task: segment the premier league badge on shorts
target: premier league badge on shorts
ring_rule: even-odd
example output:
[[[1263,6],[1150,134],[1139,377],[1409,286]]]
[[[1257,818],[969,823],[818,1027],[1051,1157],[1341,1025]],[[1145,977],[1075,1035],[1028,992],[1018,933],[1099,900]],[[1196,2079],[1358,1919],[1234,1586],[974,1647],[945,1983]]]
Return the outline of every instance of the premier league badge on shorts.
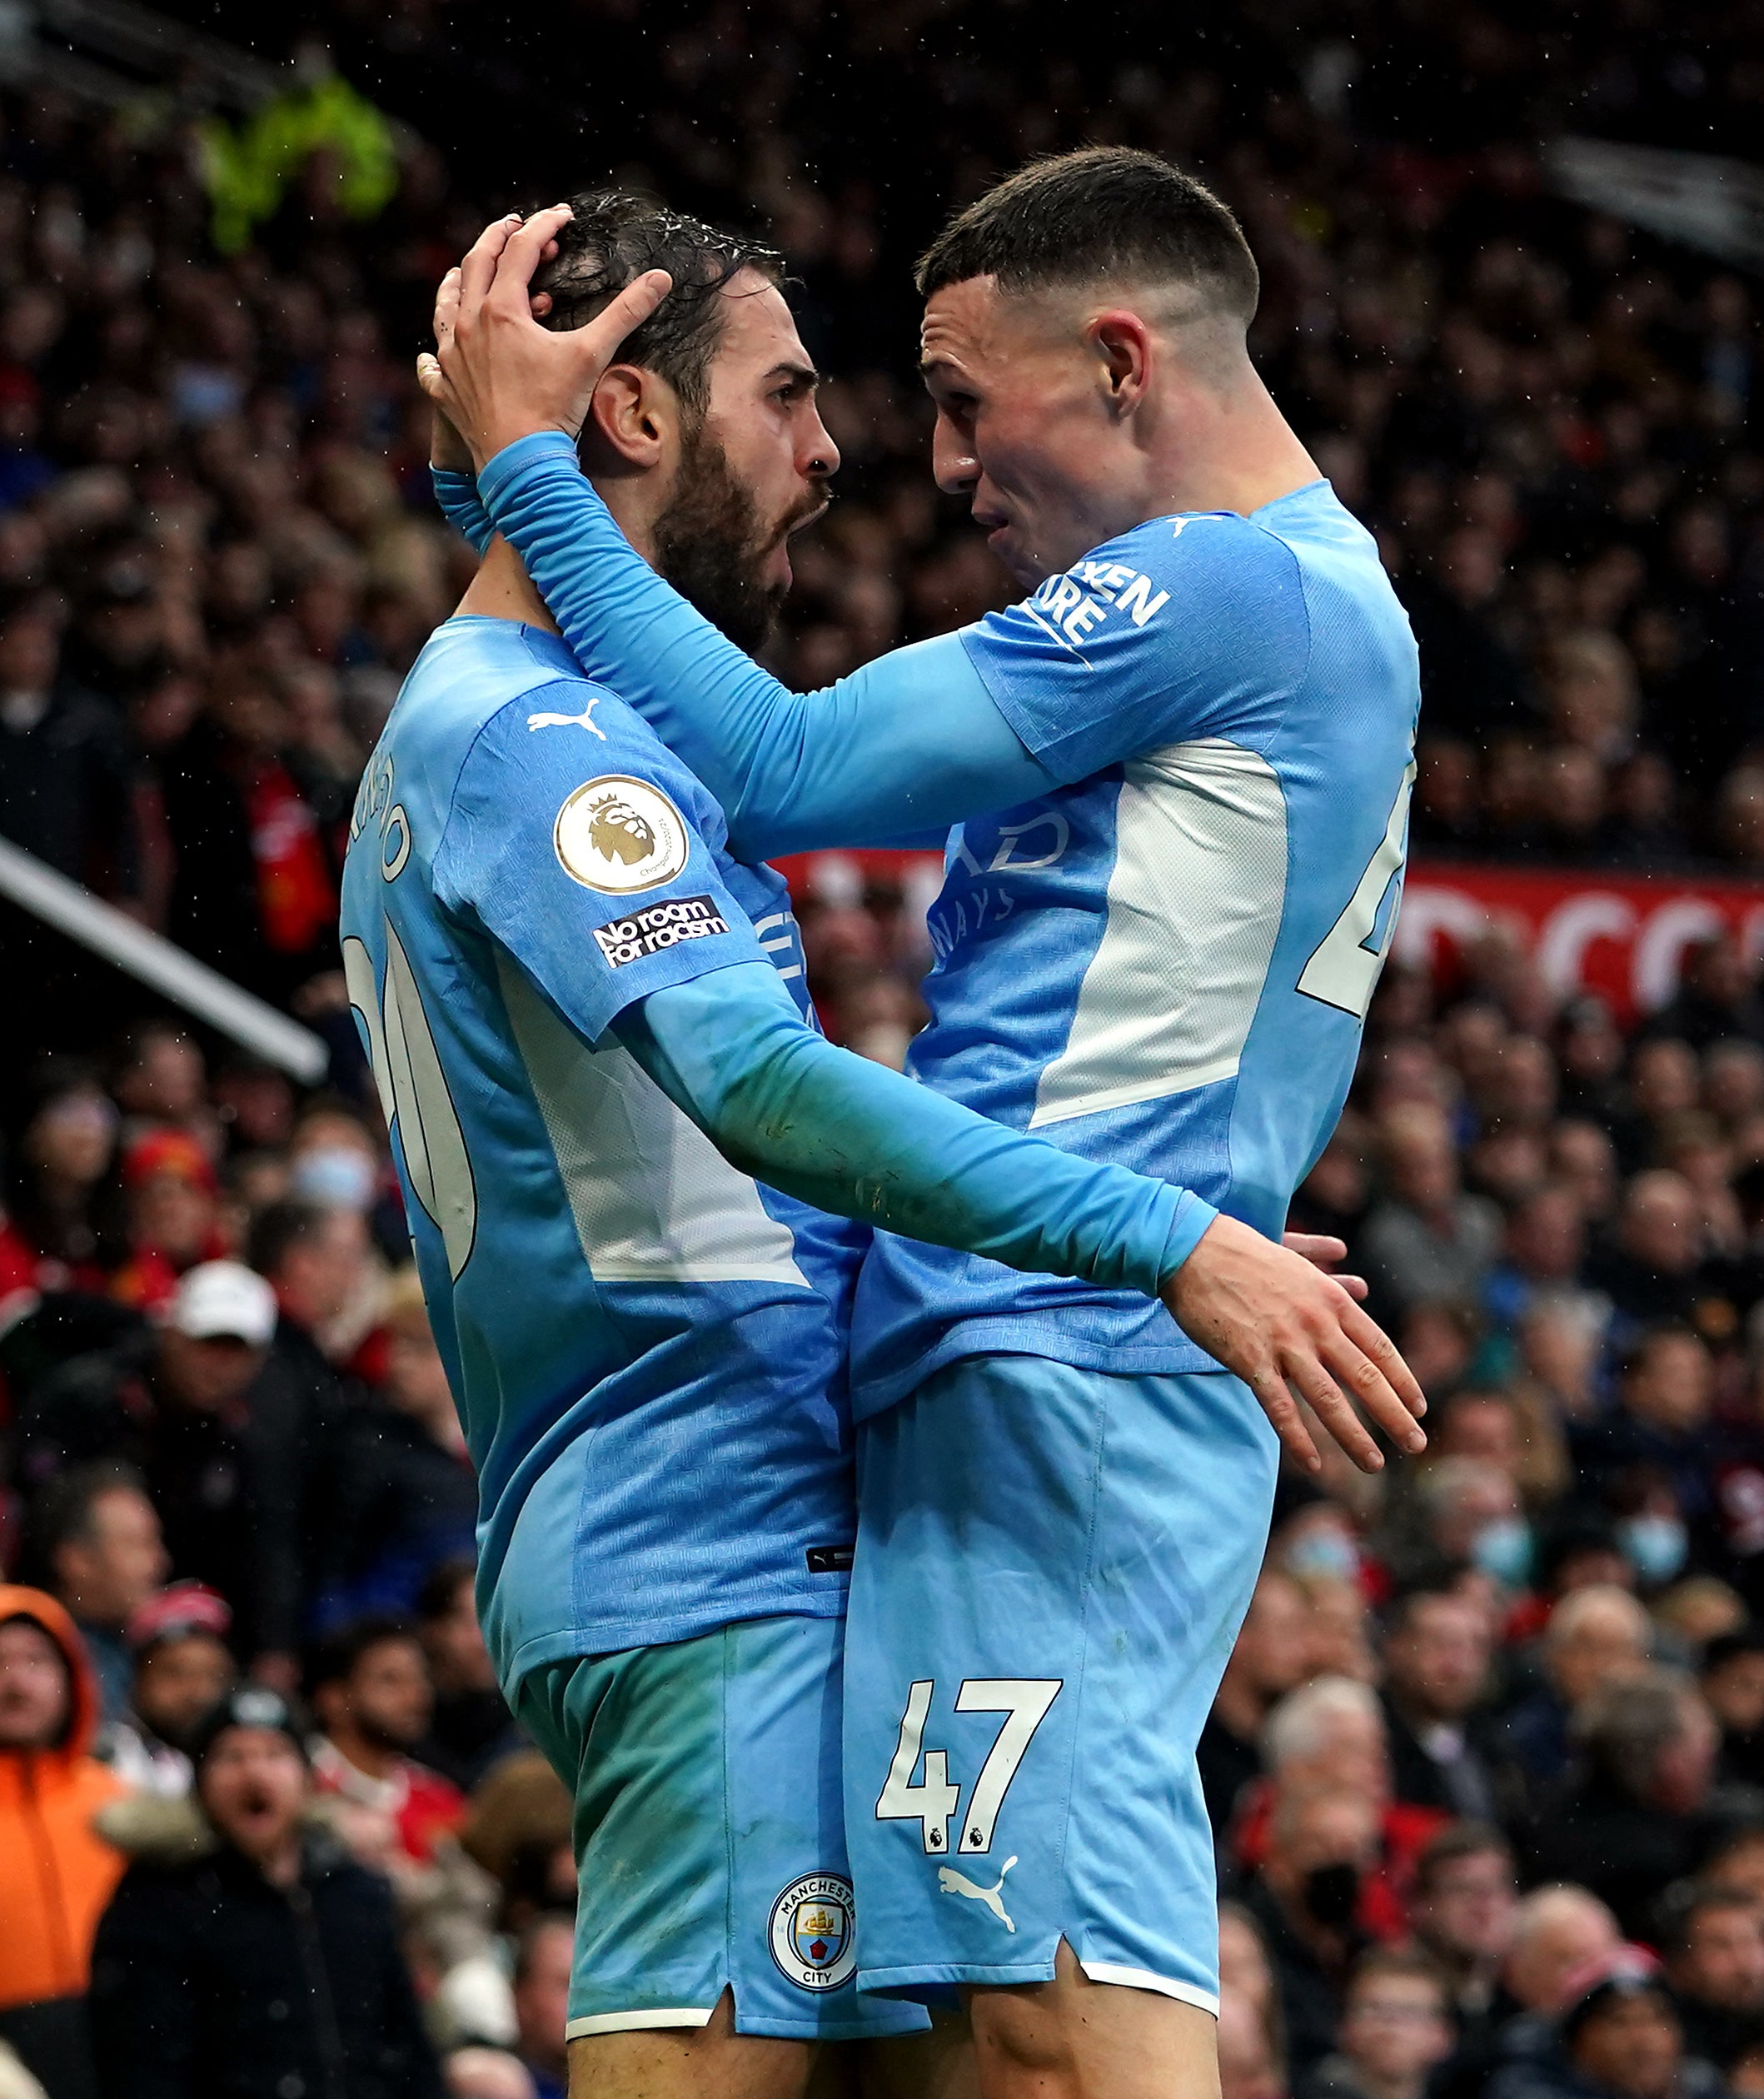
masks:
[[[813,1992],[835,1989],[850,1978],[856,1967],[852,1888],[849,1881],[839,1875],[818,1873],[806,1876],[785,1888],[775,1901],[770,1917],[770,1944],[775,1962],[792,1984]]]

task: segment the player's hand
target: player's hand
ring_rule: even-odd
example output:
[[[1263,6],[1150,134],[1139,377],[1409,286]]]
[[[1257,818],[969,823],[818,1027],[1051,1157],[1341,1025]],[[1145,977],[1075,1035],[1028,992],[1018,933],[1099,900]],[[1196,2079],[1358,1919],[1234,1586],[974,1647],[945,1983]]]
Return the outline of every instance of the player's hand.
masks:
[[[486,227],[460,266],[443,280],[434,311],[437,353],[417,359],[418,381],[466,444],[476,470],[517,438],[555,429],[575,439],[587,413],[595,388],[628,334],[653,312],[672,285],[666,272],[647,272],[615,297],[600,315],[580,330],[554,333],[541,327],[531,314],[531,279],[548,252],[555,252],[554,236],[571,215],[569,207],[557,205],[528,218],[506,217]]]
[[[1383,1456],[1355,1408],[1355,1401],[1400,1448],[1413,1453],[1426,1448],[1426,1436],[1418,1425],[1426,1399],[1395,1346],[1340,1284],[1296,1251],[1273,1244],[1238,1220],[1219,1216],[1162,1291],[1164,1304],[1189,1338],[1250,1385],[1287,1449],[1312,1472],[1322,1463],[1297,1403],[1301,1398],[1361,1471],[1380,1470]]]
[[[1369,1294],[1367,1281],[1358,1275],[1337,1274],[1337,1265],[1347,1258],[1348,1249],[1344,1241],[1333,1235],[1305,1234],[1289,1230],[1283,1234],[1282,1244],[1322,1272],[1329,1275],[1358,1302],[1364,1302]]]

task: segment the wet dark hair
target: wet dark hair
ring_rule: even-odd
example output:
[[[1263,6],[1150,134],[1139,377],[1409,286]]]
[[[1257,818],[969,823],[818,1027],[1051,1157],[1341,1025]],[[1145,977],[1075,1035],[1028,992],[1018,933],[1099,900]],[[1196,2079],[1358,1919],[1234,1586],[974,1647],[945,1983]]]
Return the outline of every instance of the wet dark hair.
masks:
[[[672,211],[634,192],[612,189],[581,193],[569,199],[574,216],[557,233],[558,253],[535,274],[533,292],[549,293],[553,305],[541,323],[553,331],[571,331],[585,326],[620,292],[650,269],[665,269],[674,287],[655,312],[626,338],[622,357],[667,380],[690,414],[701,418],[709,404],[709,367],[723,333],[720,293],[741,270],[753,270],[774,286],[785,279],[785,257],[770,245]]]
[[[1259,273],[1236,217],[1208,188],[1152,153],[1120,147],[1089,148],[1034,161],[996,185],[947,224],[918,264],[915,282],[925,297],[948,284],[990,275],[1004,292],[1024,292],[1054,284],[1083,284],[1113,276],[1189,287],[1198,294],[1203,310],[1249,323],[1259,294]]]

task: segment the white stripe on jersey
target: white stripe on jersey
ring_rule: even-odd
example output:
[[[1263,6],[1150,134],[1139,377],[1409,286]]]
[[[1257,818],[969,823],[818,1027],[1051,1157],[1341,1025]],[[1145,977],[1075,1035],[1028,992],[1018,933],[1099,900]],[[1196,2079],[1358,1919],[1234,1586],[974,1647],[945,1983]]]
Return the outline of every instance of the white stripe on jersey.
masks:
[[[1118,806],[1116,855],[1109,881],[1107,926],[1084,978],[1067,1045],[1041,1072],[1030,1129],[1197,1088],[1234,1076],[1257,1010],[1280,926],[1288,870],[1285,800],[1276,773],[1259,754],[1218,739],[1169,745],[1127,764]]]
[[[609,1037],[592,1050],[557,1018],[522,972],[499,948],[496,955],[500,985],[514,1038],[527,1071],[570,1204],[584,1256],[596,1280],[648,1283],[760,1281],[810,1287],[795,1258],[792,1232],[767,1214],[755,1182],[725,1161],[705,1134],[666,1097],[624,1048]]]

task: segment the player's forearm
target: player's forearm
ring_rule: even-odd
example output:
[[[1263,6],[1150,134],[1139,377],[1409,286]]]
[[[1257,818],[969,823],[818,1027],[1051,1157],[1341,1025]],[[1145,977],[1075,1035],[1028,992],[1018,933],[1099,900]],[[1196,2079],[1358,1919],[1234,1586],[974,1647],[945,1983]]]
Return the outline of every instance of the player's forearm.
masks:
[[[608,684],[638,710],[711,789],[728,815],[731,846],[749,860],[821,845],[872,843],[1029,799],[1056,785],[1012,731],[957,641],[948,637],[894,652],[825,690],[795,694],[757,666],[691,607],[635,552],[580,470],[569,442],[553,433],[512,444],[486,466],[478,488],[495,526],[516,548],[587,675]]]
[[[451,525],[463,536],[481,557],[496,531],[479,497],[476,480],[471,473],[431,466],[431,481],[437,504]]]
[[[779,988],[765,985],[763,965],[741,965],[653,995],[617,1025],[620,1038],[657,1082],[734,1163],[769,1186],[863,1223],[992,1259],[1014,1268],[1154,1293],[1190,1253],[1217,1213],[1193,1193],[1118,1167],[1095,1164],[982,1117],[890,1070],[835,1048],[804,1025]]]

